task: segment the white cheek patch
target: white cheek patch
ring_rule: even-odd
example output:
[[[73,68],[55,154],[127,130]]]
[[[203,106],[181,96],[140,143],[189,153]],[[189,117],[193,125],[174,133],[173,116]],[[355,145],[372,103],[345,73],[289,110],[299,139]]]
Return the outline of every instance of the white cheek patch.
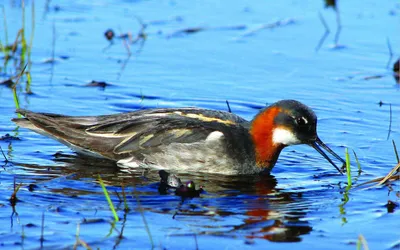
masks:
[[[273,143],[276,144],[292,145],[299,144],[301,143],[299,139],[293,133],[288,130],[280,128],[277,128],[273,130]]]

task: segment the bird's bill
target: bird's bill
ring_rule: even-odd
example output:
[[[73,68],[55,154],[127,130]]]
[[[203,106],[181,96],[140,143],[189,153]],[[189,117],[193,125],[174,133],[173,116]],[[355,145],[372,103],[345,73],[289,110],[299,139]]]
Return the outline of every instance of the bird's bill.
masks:
[[[325,144],[317,137],[315,141],[311,142],[309,145],[315,149],[318,152],[329,162],[342,174],[344,173],[341,170],[328,156],[321,148],[325,149],[328,152],[333,156],[344,164],[345,164],[345,161],[338,155]]]

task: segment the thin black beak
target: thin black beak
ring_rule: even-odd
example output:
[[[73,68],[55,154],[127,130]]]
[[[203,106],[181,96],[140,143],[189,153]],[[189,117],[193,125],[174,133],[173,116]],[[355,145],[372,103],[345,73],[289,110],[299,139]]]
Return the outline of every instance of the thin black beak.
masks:
[[[325,144],[317,137],[316,137],[315,141],[311,142],[309,145],[315,149],[318,152],[329,162],[342,174],[344,173],[337,167],[337,166],[327,155],[320,147],[321,147],[324,149],[344,164],[345,164],[345,161],[338,155]]]

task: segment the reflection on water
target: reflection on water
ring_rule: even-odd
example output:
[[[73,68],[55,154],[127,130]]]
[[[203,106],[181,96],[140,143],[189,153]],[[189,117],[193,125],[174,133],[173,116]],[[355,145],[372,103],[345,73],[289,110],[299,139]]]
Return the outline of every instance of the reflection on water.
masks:
[[[129,204],[134,204],[130,213],[136,213],[138,209],[138,204],[132,192],[137,192],[142,207],[149,221],[154,213],[163,215],[170,219],[189,221],[193,219],[197,221],[196,234],[234,237],[242,236],[250,240],[257,238],[271,241],[286,242],[301,241],[300,235],[308,234],[312,229],[304,217],[307,213],[302,206],[296,208],[296,204],[304,203],[301,193],[290,193],[276,188],[277,182],[274,176],[269,175],[251,176],[231,176],[203,174],[179,174],[182,181],[192,180],[198,185],[203,185],[205,190],[201,197],[182,200],[171,192],[165,195],[158,194],[159,176],[157,170],[142,169],[126,173],[119,170],[113,163],[58,153],[54,156],[54,162],[61,162],[65,165],[47,166],[42,166],[35,164],[29,164],[17,163],[18,167],[24,170],[24,175],[18,177],[18,182],[22,182],[30,188],[31,192],[21,192],[20,196],[21,202],[29,202],[34,195],[40,200],[40,207],[53,207],[52,198],[40,196],[45,193],[50,193],[52,197],[57,196],[59,200],[68,200],[68,205],[62,209],[77,211],[83,208],[73,205],[81,199],[89,200],[103,204],[105,199],[96,180],[99,173],[108,187],[109,191],[114,198],[114,203],[119,203],[116,193],[121,193],[123,186],[127,193]],[[177,232],[170,235],[180,236],[193,234]],[[231,222],[230,217],[235,218]],[[17,202],[16,209],[19,207]]]

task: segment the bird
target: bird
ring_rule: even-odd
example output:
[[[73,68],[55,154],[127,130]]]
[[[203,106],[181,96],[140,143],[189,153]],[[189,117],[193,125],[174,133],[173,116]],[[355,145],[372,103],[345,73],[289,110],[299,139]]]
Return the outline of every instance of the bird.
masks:
[[[325,150],[344,165],[345,161],[325,144],[317,135],[317,117],[311,108],[296,100],[280,100],[262,109],[252,120],[248,121],[237,115],[229,112],[194,107],[182,108],[162,108],[146,109],[130,112],[96,116],[70,116],[48,113],[38,113],[23,109],[15,110],[24,117],[11,119],[18,125],[54,139],[70,147],[79,154],[113,161],[122,168],[148,168],[172,170],[183,172],[189,171],[193,172],[214,173],[229,175],[243,175],[270,172],[276,163],[281,152],[286,146],[301,144],[306,144],[312,147],[319,153],[334,167],[342,174],[341,170],[322,149]]]

